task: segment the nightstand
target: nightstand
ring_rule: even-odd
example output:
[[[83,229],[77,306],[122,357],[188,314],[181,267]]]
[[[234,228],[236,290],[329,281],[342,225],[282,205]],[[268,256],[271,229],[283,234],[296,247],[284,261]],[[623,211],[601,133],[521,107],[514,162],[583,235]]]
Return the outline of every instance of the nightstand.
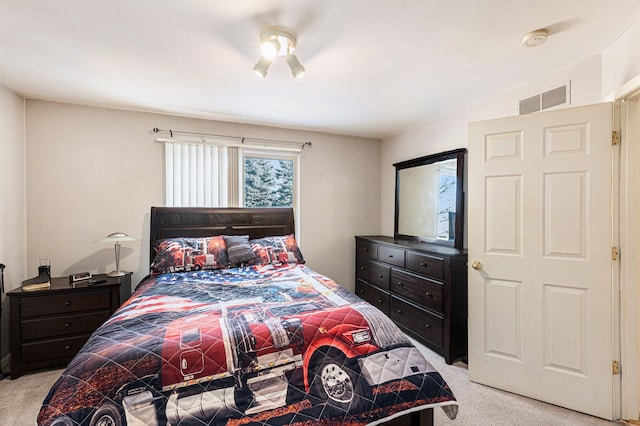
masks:
[[[50,288],[36,291],[24,291],[20,288],[7,292],[10,299],[11,344],[11,378],[16,379],[25,372],[39,369],[66,366],[97,328],[117,310],[121,303],[120,288],[130,289],[131,283],[131,273],[118,277],[108,277],[102,274],[94,275],[93,280],[106,280],[105,282],[90,285],[80,282],[72,286],[68,277],[52,278]]]

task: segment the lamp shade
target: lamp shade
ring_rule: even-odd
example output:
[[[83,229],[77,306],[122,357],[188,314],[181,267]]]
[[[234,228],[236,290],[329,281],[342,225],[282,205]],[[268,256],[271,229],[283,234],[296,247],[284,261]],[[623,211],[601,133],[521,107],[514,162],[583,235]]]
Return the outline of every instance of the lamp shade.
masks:
[[[122,242],[127,242],[138,241],[138,239],[132,237],[125,233],[117,231],[95,242],[100,243],[115,243],[115,252],[116,270],[109,273],[106,275],[112,277],[124,276],[126,272],[120,271],[120,250]]]
[[[108,236],[101,239],[96,242],[101,243],[111,243],[131,241],[138,241],[136,238],[132,237],[125,233],[118,231],[115,232],[108,235]]]
[[[305,68],[303,67],[298,59],[295,55],[292,54],[287,56],[287,62],[292,72],[292,75],[296,78],[302,77],[302,76],[305,72]]]

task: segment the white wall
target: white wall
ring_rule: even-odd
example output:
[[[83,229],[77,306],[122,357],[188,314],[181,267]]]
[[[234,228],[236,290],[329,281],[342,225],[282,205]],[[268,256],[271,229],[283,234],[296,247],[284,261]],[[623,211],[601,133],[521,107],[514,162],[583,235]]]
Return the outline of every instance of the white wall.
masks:
[[[50,257],[53,276],[64,276],[74,272],[90,271],[95,274],[115,270],[113,246],[92,243],[117,229],[139,238],[141,242],[122,245],[121,269],[134,272],[133,286],[148,273],[149,209],[164,204],[163,149],[149,132],[153,127],[236,136],[297,141],[313,141],[313,148],[303,150],[301,161],[300,245],[308,265],[349,288],[354,289],[354,234],[379,233],[380,191],[379,169],[380,159],[380,142],[376,140],[196,119],[34,100],[27,100],[26,105],[27,174],[27,261],[29,271],[35,271],[39,257]]]
[[[614,43],[602,53],[603,61],[602,93],[603,98],[616,92],[621,86],[640,75],[640,54],[638,54],[638,45],[640,42],[640,20],[635,25],[630,28]]]
[[[23,99],[0,84],[0,262],[6,266],[4,273],[6,292],[18,286],[24,278],[26,249],[25,242],[25,180],[24,103]],[[8,299],[3,294],[1,299],[2,307],[2,325],[0,346],[2,350],[0,354],[0,358],[9,352],[9,312]]]
[[[518,100],[557,87],[571,80],[571,102],[572,106],[596,103],[601,100],[601,56],[596,56],[570,67],[555,72],[517,88],[498,94],[493,98],[481,101],[470,107],[453,113],[444,115],[435,120],[423,124],[391,138],[382,141],[381,156],[382,161],[381,166],[381,224],[382,234],[393,236],[395,184],[395,170],[393,163],[453,149],[468,147],[468,123],[507,116],[518,115]]]

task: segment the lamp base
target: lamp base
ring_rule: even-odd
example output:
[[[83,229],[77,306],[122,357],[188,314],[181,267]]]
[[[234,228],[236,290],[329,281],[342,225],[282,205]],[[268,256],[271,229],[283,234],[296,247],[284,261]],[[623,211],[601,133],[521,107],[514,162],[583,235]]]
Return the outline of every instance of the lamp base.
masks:
[[[113,271],[111,272],[106,274],[107,277],[117,277],[126,275],[126,272],[122,271]]]

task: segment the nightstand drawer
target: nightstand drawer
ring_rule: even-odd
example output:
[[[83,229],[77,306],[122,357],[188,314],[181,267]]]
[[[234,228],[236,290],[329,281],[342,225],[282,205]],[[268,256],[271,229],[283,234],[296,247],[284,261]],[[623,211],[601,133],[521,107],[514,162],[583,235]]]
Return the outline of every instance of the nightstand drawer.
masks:
[[[379,309],[383,312],[388,315],[389,311],[390,297],[388,293],[368,284],[361,280],[357,280],[355,287],[356,295]]]
[[[86,311],[105,310],[109,310],[112,308],[111,303],[110,292],[107,288],[103,290],[87,291],[72,293],[49,295],[42,294],[34,297],[24,297],[21,301],[21,314],[22,318]]]
[[[442,348],[444,339],[443,332],[443,319],[429,312],[411,304],[402,301],[392,296],[390,303],[390,318],[395,321],[400,325],[430,342],[438,348]]]
[[[409,270],[438,279],[444,279],[444,258],[436,257],[414,252],[408,251],[407,253],[406,266]]]
[[[24,320],[21,323],[23,340],[29,340],[49,338],[84,333],[91,333],[107,320],[111,314],[110,310],[94,312],[89,313]]]
[[[57,358],[70,358],[78,352],[90,337],[91,333],[88,334],[67,338],[49,340],[30,343],[23,343],[21,346],[21,362],[28,363],[49,360]]]
[[[369,259],[377,259],[378,253],[378,245],[376,244],[364,241],[356,241],[356,255],[365,257]]]
[[[365,281],[369,284],[377,286],[385,290],[389,290],[389,281],[390,267],[382,264],[358,257],[356,261],[356,277]]]
[[[405,266],[405,250],[383,245],[379,245],[379,250],[378,259],[383,262],[391,264],[396,266],[403,267]]]
[[[442,314],[443,312],[443,284],[420,276],[392,269],[391,274],[391,284],[390,291],[410,300],[418,304]]]

